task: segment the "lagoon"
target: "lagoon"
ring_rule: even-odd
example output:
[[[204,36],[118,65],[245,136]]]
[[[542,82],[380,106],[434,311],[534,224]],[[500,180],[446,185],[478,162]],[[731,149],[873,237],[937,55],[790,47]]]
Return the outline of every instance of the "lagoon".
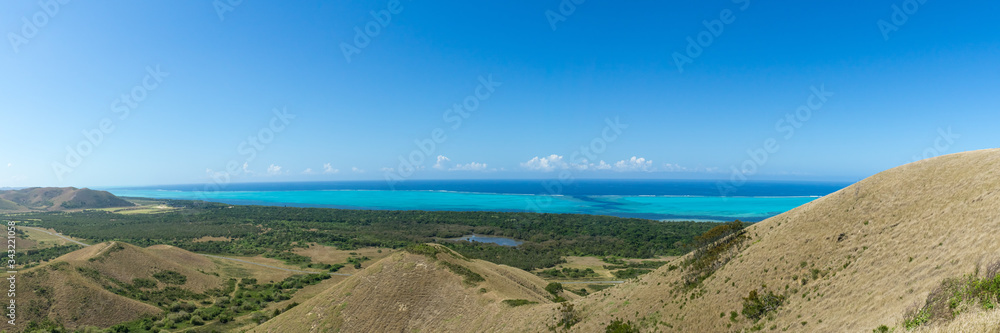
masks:
[[[692,181],[582,180],[554,191],[542,181],[471,181],[428,181],[401,183],[396,190],[387,189],[384,182],[342,182],[231,184],[226,191],[205,191],[201,185],[182,185],[129,188],[108,188],[104,189],[118,196],[166,199],[201,200],[235,204],[381,210],[484,211],[591,214],[666,220],[726,221],[737,219],[752,222],[759,221],[802,205],[841,188],[847,184],[825,183],[749,183],[741,189],[743,196],[718,196],[715,182]]]

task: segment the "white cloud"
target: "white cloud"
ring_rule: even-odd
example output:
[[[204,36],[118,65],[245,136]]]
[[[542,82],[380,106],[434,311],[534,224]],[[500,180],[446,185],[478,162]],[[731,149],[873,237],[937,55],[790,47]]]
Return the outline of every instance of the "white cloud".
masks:
[[[467,164],[458,164],[448,170],[452,171],[483,171],[487,169],[487,165],[488,164],[484,163],[471,162]]]
[[[302,173],[303,174],[312,174],[315,172],[310,168],[305,169]]]
[[[242,169],[245,174],[249,175],[253,173],[252,171],[248,169],[248,162],[245,162],[242,167]]]
[[[8,163],[7,166],[7,167],[11,167],[12,165],[12,163]]]
[[[436,162],[433,166],[433,168],[441,170],[445,169],[445,166],[442,164],[445,162],[450,162],[449,158],[442,155],[438,155],[437,158]]]
[[[618,161],[614,165],[614,171],[624,172],[631,171],[653,171],[652,162],[651,160],[647,160],[644,158],[634,156],[627,160]]]
[[[218,172],[215,171],[210,168],[206,168],[206,173],[210,178],[214,178],[223,179],[223,177],[227,175],[227,173],[222,171]]]
[[[364,173],[365,171],[365,170],[357,168],[358,167],[352,167],[352,172],[359,173]]]
[[[341,170],[337,169],[334,169],[331,165],[330,163],[325,163],[323,166],[323,173],[326,174],[334,174],[339,172]]]
[[[282,167],[274,164],[271,164],[267,169],[267,174],[270,175],[280,175],[281,173]]]
[[[522,168],[533,170],[544,171],[549,172],[558,169],[565,169],[569,167],[567,163],[563,161],[563,156],[553,154],[548,156],[542,157],[537,156],[526,162],[520,164]]]
[[[392,172],[395,170],[392,168],[388,167],[384,167],[379,170],[383,172],[384,173]]]
[[[688,168],[681,166],[677,164],[665,163],[663,166],[663,171],[672,172],[679,172],[690,171]]]
[[[601,159],[598,164],[592,163],[585,159],[584,159],[579,163],[571,164],[570,166],[578,170],[584,171],[589,170],[608,170],[612,168],[612,166]]]

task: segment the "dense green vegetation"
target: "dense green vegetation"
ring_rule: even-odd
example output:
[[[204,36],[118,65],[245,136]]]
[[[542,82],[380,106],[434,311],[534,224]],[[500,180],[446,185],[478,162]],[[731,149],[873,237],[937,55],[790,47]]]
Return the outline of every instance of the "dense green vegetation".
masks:
[[[933,321],[951,321],[964,310],[968,310],[968,307],[978,306],[985,310],[991,310],[997,307],[1000,296],[1000,261],[987,268],[984,276],[980,276],[978,266],[976,272],[965,276],[943,280],[942,284],[929,294],[923,306],[905,315],[903,326],[908,330],[912,329]]]
[[[82,248],[82,246],[74,244],[68,245],[59,245],[47,248],[22,250],[17,256],[19,263],[25,265],[21,268],[26,269],[36,266],[42,262],[52,260],[65,254]]]
[[[537,302],[527,300],[523,299],[505,299],[507,300],[503,300],[503,303],[511,307],[515,307],[524,305],[537,304]]]
[[[182,285],[186,283],[187,277],[177,272],[173,271],[165,270],[153,274],[153,277],[161,282],[167,284]]]
[[[154,316],[147,316],[134,321],[118,324],[107,329],[108,332],[157,332],[163,330],[182,330],[215,322],[226,324],[243,315],[251,314],[250,320],[260,323],[281,313],[281,308],[270,312],[261,311],[271,303],[287,300],[298,290],[330,278],[327,274],[296,275],[279,282],[259,284],[256,279],[246,278],[240,280],[230,279],[221,287],[199,294],[173,287],[155,290],[155,282],[147,279],[135,279],[133,284],[126,284],[82,269],[82,273],[117,294],[159,306],[165,312]],[[60,323],[47,319],[40,321],[32,321],[27,326],[44,332],[67,332]],[[51,307],[52,302],[50,298],[46,304],[36,304],[44,307],[30,310],[41,313]],[[34,290],[35,293],[50,294],[48,290]],[[298,303],[290,303],[284,310],[294,307]],[[68,265],[56,265],[57,269],[65,269]],[[92,331],[102,331],[93,327]],[[152,283],[154,287],[150,287],[147,283]]]
[[[467,285],[474,285],[485,280],[481,275],[472,271],[466,267],[461,265],[455,264],[445,261],[440,261],[441,264],[447,267],[450,271],[463,277],[463,282]]]
[[[157,214],[119,214],[95,210],[69,213],[59,212],[38,212],[7,215],[10,219],[25,220],[24,224],[54,228],[64,234],[97,242],[117,240],[141,246],[168,244],[194,252],[234,255],[263,255],[281,259],[295,265],[308,264],[307,258],[288,252],[312,242],[349,250],[369,246],[397,248],[418,243],[440,242],[471,258],[477,258],[525,269],[546,268],[562,263],[562,256],[587,255],[647,258],[663,255],[678,255],[686,251],[692,238],[718,225],[718,223],[670,222],[588,215],[491,212],[376,211],[252,206],[239,206],[189,201],[165,200],[169,205],[185,209]],[[442,241],[470,233],[506,237],[526,241],[521,246],[511,247],[480,243]],[[204,236],[227,237],[232,241],[193,241]]]
[[[546,278],[578,278],[597,277],[599,276],[593,269],[589,268],[584,269],[572,268],[563,268],[560,270],[553,268],[536,273],[541,277]]]
[[[649,260],[651,261],[631,262],[623,262],[622,264],[604,265],[603,267],[610,270],[617,269],[625,269],[629,268],[644,269],[655,269],[660,267],[666,264],[666,261],[655,261]]]
[[[744,229],[746,225],[737,219],[736,221],[716,226],[694,238],[694,253],[680,265],[686,270],[684,278],[684,286],[689,289],[697,286],[731,259],[735,249],[743,244],[747,237]]]

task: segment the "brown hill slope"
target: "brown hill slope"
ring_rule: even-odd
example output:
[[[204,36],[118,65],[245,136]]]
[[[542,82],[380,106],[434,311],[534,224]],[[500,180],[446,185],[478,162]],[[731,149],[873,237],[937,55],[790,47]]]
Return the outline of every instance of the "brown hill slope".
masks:
[[[633,283],[608,291],[606,298],[621,301],[613,303],[592,296],[580,303],[588,312],[578,329],[586,332],[601,329],[619,312],[625,319],[644,323],[647,329],[714,332],[735,331],[756,325],[742,315],[730,321],[730,311],[742,312],[742,297],[747,297],[751,290],[770,291],[788,296],[786,302],[768,319],[755,323],[766,330],[772,327],[797,331],[870,331],[880,325],[899,325],[906,311],[921,306],[928,296],[944,279],[969,274],[1000,259],[1000,150],[992,149],[943,156],[906,165],[883,172],[837,192],[747,228],[749,237],[730,262],[719,269],[698,288],[687,291],[679,287],[686,269],[661,269]]]
[[[336,331],[469,332],[473,331],[544,332],[566,318],[580,318],[567,331],[602,332],[613,319],[628,320],[645,332],[731,332],[748,331],[869,332],[880,325],[899,326],[908,310],[919,307],[943,280],[969,274],[1000,259],[1000,148],[943,156],[898,167],[878,174],[842,190],[745,229],[745,238],[734,237],[730,247],[721,247],[700,272],[714,272],[701,282],[687,284],[697,272],[689,255],[636,280],[572,301],[573,310],[547,303],[512,308],[497,302],[508,297],[490,287],[485,295],[478,294],[478,287],[463,287],[459,277],[422,256],[400,253],[384,260],[258,328],[262,332],[301,331]],[[926,328],[932,331],[979,330],[1000,326],[998,309],[986,312],[961,314],[960,321],[938,323]],[[742,314],[744,299],[753,291],[785,296],[785,303],[756,323]],[[477,266],[469,267],[486,276]],[[525,296],[532,293],[514,288]]]
[[[366,269],[305,302],[256,328],[254,332],[393,332],[410,331],[433,332],[441,331],[464,332],[475,332],[494,325],[517,327],[524,318],[538,313],[537,308],[553,308],[543,280],[524,271],[479,260],[469,260],[447,249],[439,248],[441,252],[431,257],[402,251],[377,262]],[[448,265],[464,267],[482,277],[483,281],[475,281],[455,272],[463,268],[449,268]],[[539,303],[512,307],[502,302],[508,299],[520,299]],[[562,297],[573,297],[564,292]]]
[[[173,286],[195,292],[202,292],[207,289],[219,287],[222,283],[219,277],[199,272],[198,269],[210,269],[215,265],[208,259],[174,247],[159,246],[145,249],[118,242],[107,242],[93,245],[64,255],[47,264],[23,271],[19,274],[17,301],[20,306],[18,321],[22,324],[13,328],[4,324],[3,329],[20,330],[30,321],[48,318],[62,323],[71,329],[86,326],[106,327],[118,323],[137,319],[146,314],[155,314],[163,311],[157,307],[110,292],[106,286],[115,286],[114,280],[130,284],[136,279],[145,279],[155,282],[157,288]],[[154,277],[165,272],[173,272],[184,277],[185,282],[178,284],[174,278],[171,284]],[[185,258],[184,262],[174,262],[175,258]]]
[[[91,190],[86,188],[80,189],[71,187],[63,188],[55,188],[51,187],[41,188],[36,187],[17,190],[0,191],[0,199],[14,203],[18,207],[8,207],[11,205],[0,202],[0,209],[15,210],[25,209],[46,210],[56,210],[90,208],[126,207],[135,206],[130,202],[119,198],[108,192]]]

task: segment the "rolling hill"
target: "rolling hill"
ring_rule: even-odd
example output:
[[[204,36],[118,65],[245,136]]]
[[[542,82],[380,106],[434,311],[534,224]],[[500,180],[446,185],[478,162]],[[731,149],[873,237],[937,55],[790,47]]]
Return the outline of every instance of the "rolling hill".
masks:
[[[64,255],[44,265],[22,271],[19,280],[17,301],[21,304],[18,320],[23,323],[48,319],[61,323],[70,329],[88,326],[104,327],[163,312],[159,307],[111,292],[122,283],[132,283],[138,279],[149,281],[148,289],[159,289],[172,286],[194,292],[199,292],[220,286],[222,282],[219,277],[197,271],[214,267],[213,263],[206,258],[172,247],[141,248],[120,242],[108,242],[93,245]],[[165,258],[182,257],[188,259],[182,264]],[[15,330],[24,328],[24,324],[10,328]],[[162,276],[175,277],[172,281]],[[178,284],[177,279],[184,279]]]
[[[463,285],[460,277],[428,257],[403,252],[385,259],[307,302],[265,323],[257,332],[304,331],[380,331],[427,332],[466,331],[539,332],[552,329],[581,332],[602,332],[614,321],[647,332],[727,332],[750,331],[869,332],[881,326],[899,331],[927,304],[939,299],[943,286],[995,274],[1000,270],[1000,148],[935,157],[888,170],[793,210],[742,229],[721,232],[696,251],[633,281],[563,304],[553,304],[536,291],[538,280],[509,268],[438,254],[436,259],[465,265],[487,279],[474,286]],[[924,320],[914,327],[932,331],[988,331],[1000,326],[1000,311],[985,305],[955,302],[945,319]],[[500,301],[509,298],[535,299],[539,303],[510,308]],[[501,287],[504,276],[514,276],[523,282]],[[958,312],[958,319],[946,319]]]
[[[545,290],[546,284],[542,279],[521,270],[480,260],[470,260],[444,247],[437,245],[426,245],[436,250],[421,255],[403,251],[383,259],[296,307],[256,327],[253,332],[325,332],[329,331],[358,332],[441,331],[466,332],[479,331],[483,324],[516,325],[537,305],[511,306],[503,301],[508,300],[553,305],[551,294]],[[559,296],[572,299],[576,296],[562,291]]]
[[[106,191],[98,191],[85,188],[79,189],[71,187],[63,188],[40,188],[36,187],[17,190],[0,191],[0,210],[45,210],[52,211],[70,209],[106,208],[115,207],[130,207],[135,205]]]
[[[919,308],[945,280],[985,270],[1000,260],[1000,151],[994,149],[955,154],[924,160],[885,171],[825,197],[747,228],[747,239],[731,253],[733,259],[719,268],[700,286],[687,291],[679,287],[690,269],[660,270],[629,284],[609,291],[608,297],[631,301],[627,306],[622,303],[611,304],[591,298],[580,303],[590,313],[580,325],[583,330],[603,327],[615,313],[629,314],[624,318],[664,329],[669,326],[682,331],[729,331],[755,327],[812,331],[869,331],[881,325],[894,326],[901,325],[907,312]],[[784,304],[757,324],[740,314],[735,321],[729,319],[730,312],[742,313],[744,299],[755,289],[758,293],[773,292],[786,297]]]

